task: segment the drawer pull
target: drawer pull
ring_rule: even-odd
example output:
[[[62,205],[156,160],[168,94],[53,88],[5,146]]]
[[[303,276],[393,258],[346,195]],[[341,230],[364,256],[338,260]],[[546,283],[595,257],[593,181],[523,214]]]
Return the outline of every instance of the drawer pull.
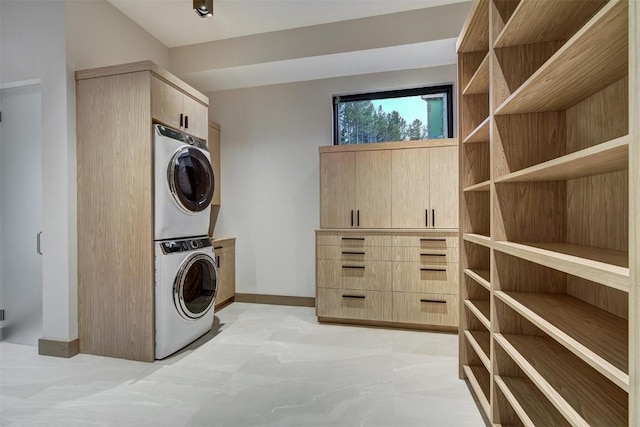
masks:
[[[355,299],[365,299],[365,296],[357,295],[342,295],[342,298]]]
[[[221,249],[224,247],[222,246],[214,246],[214,250]]]
[[[446,254],[434,253],[421,253],[420,256],[437,256],[446,257]]]
[[[421,299],[420,302],[425,303],[431,303],[446,304],[446,301],[444,300],[439,300],[425,299]]]
[[[342,240],[351,241],[363,241],[366,239],[363,237],[342,237]]]
[[[365,266],[357,266],[343,265],[342,268],[345,269],[365,269]]]
[[[365,255],[365,252],[349,251],[343,251],[342,254],[345,255]]]
[[[423,242],[446,242],[446,239],[444,238],[420,238],[420,241]]]
[[[434,268],[420,268],[420,271],[431,271],[440,272],[444,272],[448,271],[446,269]]]

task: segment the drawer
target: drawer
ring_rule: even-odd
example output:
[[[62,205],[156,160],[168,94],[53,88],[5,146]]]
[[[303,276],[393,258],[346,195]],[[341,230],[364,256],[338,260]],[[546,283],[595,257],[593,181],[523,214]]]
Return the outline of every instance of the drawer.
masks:
[[[392,256],[393,248],[386,246],[368,246],[359,248],[336,246],[326,246],[318,245],[316,249],[316,257],[319,259],[324,259],[350,261],[354,261],[359,262],[376,260],[387,261],[392,261]]]
[[[393,292],[393,320],[397,322],[447,326],[458,326],[458,295],[448,294],[410,293],[397,292]]]
[[[459,263],[425,265],[417,262],[394,262],[393,267],[393,291],[434,293],[457,294],[459,291]]]
[[[456,235],[445,235],[431,234],[423,233],[425,234],[407,235],[395,235],[393,238],[393,247],[414,247],[428,249],[432,249],[436,248],[441,249],[455,247],[459,247],[459,237]]]
[[[438,264],[455,263],[459,262],[459,248],[455,247],[446,249],[426,249],[414,247],[393,247],[393,260],[398,261],[417,262],[423,264]]]
[[[318,317],[323,317],[383,321],[392,321],[392,292],[379,292],[373,291],[330,289],[318,288],[316,304],[317,308],[316,312]]]
[[[327,288],[357,289],[364,290],[391,291],[392,275],[393,262],[387,261],[372,261],[356,262],[337,260],[333,260],[317,259],[317,286]]]
[[[230,251],[235,249],[235,238],[220,238],[218,239],[211,239],[212,244],[215,252],[217,253]]]
[[[386,246],[392,246],[393,239],[391,235],[360,233],[317,233],[316,240],[317,245],[326,245],[346,247]]]

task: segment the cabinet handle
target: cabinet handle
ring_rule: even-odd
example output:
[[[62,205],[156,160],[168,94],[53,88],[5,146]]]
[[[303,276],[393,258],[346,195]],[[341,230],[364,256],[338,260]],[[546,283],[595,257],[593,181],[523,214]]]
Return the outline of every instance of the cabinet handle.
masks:
[[[351,226],[352,228],[354,225],[354,212],[355,211],[351,210],[350,218]]]
[[[342,240],[353,241],[363,241],[366,239],[363,237],[342,237]]]
[[[431,271],[440,272],[444,272],[448,271],[446,269],[432,268],[420,268],[420,271]]]
[[[220,266],[220,256],[216,256],[216,266],[219,270]]]
[[[435,209],[432,209],[432,226],[435,227]]]
[[[189,128],[188,123],[188,116],[185,115],[185,129],[188,129]]]
[[[41,237],[43,233],[43,231],[41,231],[37,233],[37,246],[36,250],[39,255],[43,255],[42,251],[41,250]]]
[[[365,296],[357,295],[342,295],[342,298],[355,299],[365,299]]]
[[[365,255],[365,252],[346,251],[343,251],[342,254],[345,255]]]
[[[446,304],[446,301],[442,300],[437,300],[425,299],[421,299],[420,302],[427,303],[431,303]]]
[[[357,266],[343,265],[342,268],[345,269],[365,269],[365,266]]]
[[[214,250],[220,249],[224,248],[221,246],[214,246]]]
[[[429,228],[428,227],[428,219],[429,221],[428,209],[425,209],[425,227]],[[422,239],[421,240],[422,242]]]
[[[434,256],[446,257],[446,254],[434,253],[421,253],[420,256]]]
[[[179,125],[181,129],[183,126],[184,115],[181,112],[180,117]]]
[[[420,242],[446,242],[446,239],[442,238],[420,238]]]
[[[357,227],[360,227],[360,217],[359,210],[357,210]]]

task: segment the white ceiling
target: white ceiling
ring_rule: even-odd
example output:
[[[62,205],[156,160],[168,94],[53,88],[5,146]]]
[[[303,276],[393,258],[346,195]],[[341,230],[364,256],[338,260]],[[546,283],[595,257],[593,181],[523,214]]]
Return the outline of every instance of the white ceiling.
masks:
[[[174,47],[288,29],[399,12],[461,2],[467,0],[214,0],[214,17],[205,19],[199,18],[192,10],[192,0],[108,0],[117,8],[168,47]]]

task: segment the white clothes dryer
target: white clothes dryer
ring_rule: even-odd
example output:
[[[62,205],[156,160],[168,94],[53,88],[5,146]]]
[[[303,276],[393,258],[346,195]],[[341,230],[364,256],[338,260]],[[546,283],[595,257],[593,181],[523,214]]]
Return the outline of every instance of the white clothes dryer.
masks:
[[[191,239],[156,241],[155,256],[156,269],[155,280],[155,359],[162,359],[181,349],[209,331],[212,327],[214,318],[214,306],[218,285],[218,273],[213,248],[208,236]]]
[[[213,197],[216,182],[206,141],[194,137],[162,125],[154,125],[155,190],[155,223],[154,240],[174,239],[206,235],[208,233],[211,209],[210,204]]]

